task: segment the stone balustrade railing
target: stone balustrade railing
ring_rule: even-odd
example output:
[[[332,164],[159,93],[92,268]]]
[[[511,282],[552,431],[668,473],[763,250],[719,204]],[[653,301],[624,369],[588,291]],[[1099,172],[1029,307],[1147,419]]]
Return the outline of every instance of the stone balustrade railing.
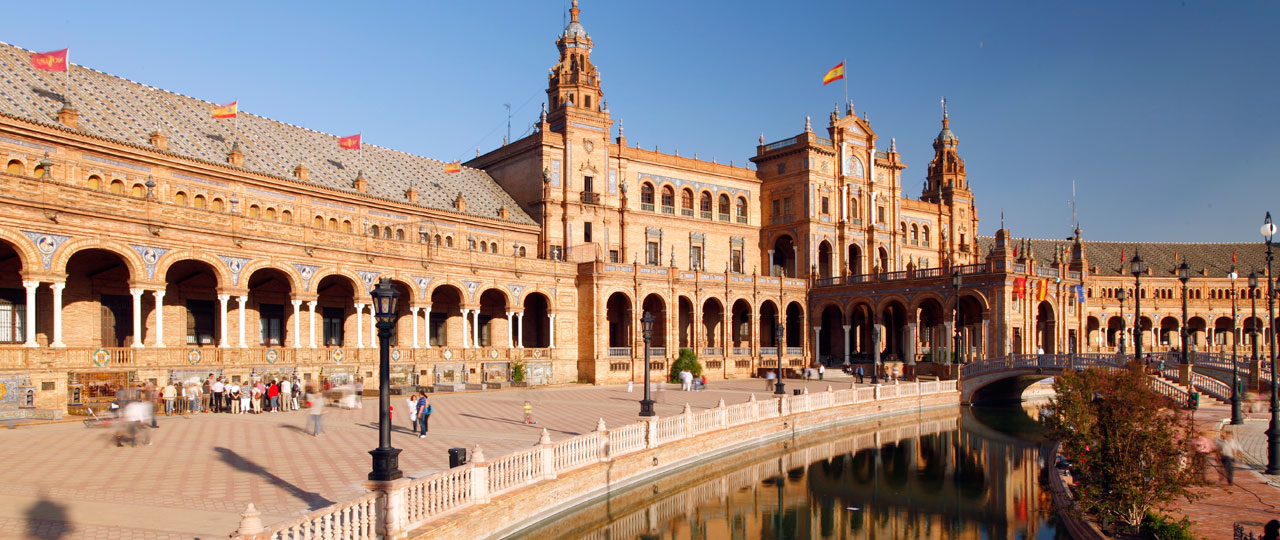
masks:
[[[816,393],[807,393],[757,401],[753,393],[749,402],[733,405],[720,403],[717,407],[695,413],[687,407],[682,414],[644,421],[608,430],[601,419],[596,431],[553,443],[547,431],[533,448],[487,462],[479,445],[472,450],[472,463],[427,477],[396,482],[360,498],[314,511],[306,516],[262,529],[255,512],[246,511],[245,518],[232,539],[296,540],[318,538],[337,540],[373,538],[388,531],[410,531],[463,508],[488,502],[494,497],[543,480],[553,479],[567,472],[643,450],[695,437],[700,434],[744,425],[771,418],[875,401],[956,392],[956,380],[882,385]],[[379,497],[386,497],[379,508]]]
[[[0,369],[174,368],[179,369],[195,366],[224,367],[228,366],[305,365],[342,363],[347,364],[373,363],[377,361],[378,349],[373,347],[299,347],[226,347],[207,346],[197,347],[68,347],[62,348],[7,346],[0,348]],[[554,358],[555,350],[547,348],[521,348],[487,347],[462,349],[438,347],[429,348],[395,347],[393,353],[394,363],[548,360]],[[445,359],[445,350],[450,351],[449,358]]]

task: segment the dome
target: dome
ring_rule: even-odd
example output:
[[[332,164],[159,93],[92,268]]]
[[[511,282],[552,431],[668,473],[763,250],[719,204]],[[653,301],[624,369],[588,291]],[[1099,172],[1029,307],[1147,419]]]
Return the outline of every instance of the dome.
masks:
[[[569,38],[575,38],[580,39],[589,37],[584,27],[577,21],[573,21],[564,29],[564,37]]]
[[[945,142],[956,141],[957,139],[952,131],[948,128],[943,128],[937,137],[937,141]]]

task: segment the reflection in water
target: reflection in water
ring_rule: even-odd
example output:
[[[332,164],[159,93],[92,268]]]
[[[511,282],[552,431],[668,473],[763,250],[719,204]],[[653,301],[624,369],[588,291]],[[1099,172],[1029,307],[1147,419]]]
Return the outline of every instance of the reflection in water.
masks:
[[[1038,423],[1016,405],[1010,407],[952,410],[890,420],[900,425],[860,431],[855,427],[842,427],[764,445],[726,458],[681,470],[653,482],[615,493],[566,514],[553,517],[519,536],[532,538],[623,540],[640,539],[856,539],[879,540],[918,538],[957,539],[1053,539],[1058,535],[1048,516],[1049,502],[1037,479],[1043,461]]]

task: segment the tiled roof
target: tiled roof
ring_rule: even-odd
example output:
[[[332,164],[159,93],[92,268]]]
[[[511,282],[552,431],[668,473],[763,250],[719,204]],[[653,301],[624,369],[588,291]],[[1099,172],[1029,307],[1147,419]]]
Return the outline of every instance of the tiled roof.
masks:
[[[367,195],[407,204],[405,193],[412,185],[419,193],[418,206],[454,212],[453,202],[460,192],[466,200],[466,214],[500,220],[499,209],[505,205],[509,212],[506,221],[523,224],[536,224],[486,172],[465,167],[458,173],[445,173],[443,162],[365,143],[361,154],[339,148],[336,136],[280,122],[245,112],[242,106],[237,119],[213,119],[210,113],[213,103],[162,90],[80,66],[72,65],[70,99],[79,114],[78,126],[83,132],[115,141],[147,146],[150,132],[157,130],[168,137],[168,151],[180,156],[225,164],[237,131],[246,170],[292,179],[294,168],[301,163],[310,170],[308,183],[353,193],[358,170],[363,170],[368,184]],[[36,71],[29,64],[30,51],[0,42],[0,112],[46,124],[55,124],[62,101],[66,74]]]
[[[1208,277],[1225,277],[1231,268],[1233,251],[1237,257],[1236,268],[1241,280],[1256,268],[1261,276],[1266,269],[1265,246],[1261,241],[1248,243],[1201,243],[1084,241],[1086,260],[1092,274],[1105,276],[1128,275],[1128,262],[1137,252],[1150,270],[1150,275],[1160,277],[1176,277],[1175,268],[1185,259],[1192,270],[1193,278],[1206,276],[1200,272],[1206,269]],[[1071,240],[1029,239],[1036,258],[1044,267],[1052,262],[1056,247],[1066,249],[1066,261],[1070,256]],[[983,255],[996,244],[994,237],[983,236],[978,238]],[[1015,238],[1010,240],[1010,246],[1019,246],[1020,254],[1026,239]],[[1121,263],[1122,252],[1126,262]]]

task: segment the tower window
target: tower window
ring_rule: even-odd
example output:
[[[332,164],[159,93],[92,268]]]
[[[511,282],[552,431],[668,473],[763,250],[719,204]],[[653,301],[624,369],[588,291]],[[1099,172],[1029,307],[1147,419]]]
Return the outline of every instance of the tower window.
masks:
[[[583,239],[584,243],[592,243],[592,222],[585,222],[583,226]]]
[[[587,95],[589,96],[584,96],[584,107],[589,108],[591,107],[591,96]]]
[[[829,197],[825,196],[821,198],[821,213],[824,215],[829,214]]]

